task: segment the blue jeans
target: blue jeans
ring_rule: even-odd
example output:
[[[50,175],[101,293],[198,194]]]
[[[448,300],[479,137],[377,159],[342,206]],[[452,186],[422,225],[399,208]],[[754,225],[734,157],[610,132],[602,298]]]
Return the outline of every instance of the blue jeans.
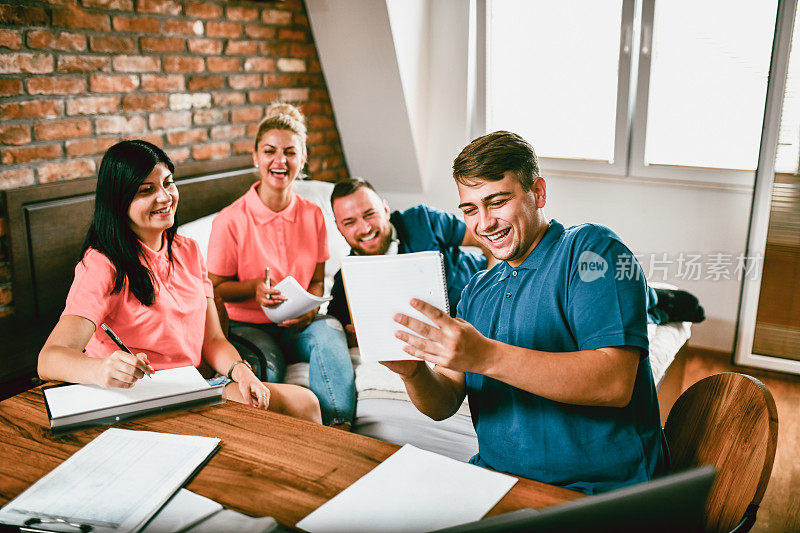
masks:
[[[246,339],[259,348],[267,361],[267,382],[282,382],[287,364],[299,362],[310,362],[309,375],[310,388],[320,402],[323,424],[332,425],[352,422],[355,409],[355,393],[354,372],[343,328],[337,319],[326,315],[318,315],[311,324],[301,331],[290,327],[280,327],[272,323],[256,324],[230,320],[230,332]]]

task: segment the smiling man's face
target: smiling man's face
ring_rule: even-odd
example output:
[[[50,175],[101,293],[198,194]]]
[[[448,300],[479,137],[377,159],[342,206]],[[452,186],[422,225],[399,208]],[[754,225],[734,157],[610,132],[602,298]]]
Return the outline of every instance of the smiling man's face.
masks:
[[[390,214],[388,204],[373,191],[367,187],[361,187],[351,194],[335,199],[332,204],[332,208],[336,222],[337,228],[354,251],[359,255],[384,255],[388,249],[391,239],[391,233]]]

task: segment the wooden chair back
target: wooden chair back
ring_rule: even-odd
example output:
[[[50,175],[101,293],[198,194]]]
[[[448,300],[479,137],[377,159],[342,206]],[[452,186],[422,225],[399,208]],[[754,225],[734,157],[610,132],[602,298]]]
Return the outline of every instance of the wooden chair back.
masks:
[[[681,394],[670,412],[664,428],[671,456],[673,470],[678,471],[695,466],[709,464],[716,467],[717,475],[706,505],[706,531],[725,532],[733,530],[742,519],[750,504],[760,504],[769,480],[776,451],[778,422],[775,401],[765,385],[753,377],[736,373],[721,373],[702,379]]]

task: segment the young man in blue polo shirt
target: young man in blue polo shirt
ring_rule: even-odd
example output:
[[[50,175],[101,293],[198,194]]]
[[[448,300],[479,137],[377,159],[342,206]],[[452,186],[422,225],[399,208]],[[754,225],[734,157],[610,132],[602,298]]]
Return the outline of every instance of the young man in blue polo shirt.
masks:
[[[454,313],[464,287],[473,275],[487,266],[486,256],[461,250],[460,246],[480,246],[467,230],[464,222],[454,215],[425,205],[419,205],[405,210],[390,212],[388,203],[380,197],[369,182],[360,178],[338,181],[331,194],[332,208],[338,229],[352,249],[351,254],[364,255],[402,254],[423,251],[439,251],[443,254],[450,307]],[[328,313],[338,319],[346,327],[352,323],[340,270],[334,277]]]
[[[402,314],[395,319],[415,333],[397,331],[408,353],[437,365],[432,370],[421,361],[400,361],[383,363],[401,376],[412,399],[420,411],[437,420],[453,415],[467,394],[479,443],[479,453],[470,461],[482,466],[586,492],[595,493],[646,480],[666,470],[657,399],[648,356],[645,279],[631,252],[610,229],[590,223],[568,228],[545,217],[546,189],[533,148],[522,138],[509,132],[495,132],[472,141],[455,160],[453,169],[468,230],[502,262],[472,278],[464,291],[454,319],[426,303],[412,300],[412,305],[431,319],[438,328]]]

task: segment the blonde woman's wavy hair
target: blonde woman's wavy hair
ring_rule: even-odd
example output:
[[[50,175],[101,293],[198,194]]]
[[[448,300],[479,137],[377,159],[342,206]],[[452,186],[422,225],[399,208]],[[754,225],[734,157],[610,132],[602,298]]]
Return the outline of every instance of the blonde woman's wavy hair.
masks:
[[[306,143],[307,135],[306,121],[305,117],[298,108],[291,104],[282,102],[277,102],[272,104],[267,108],[265,118],[260,122],[257,134],[255,140],[254,150],[258,150],[258,145],[262,136],[268,131],[274,129],[292,131],[300,140],[303,155],[307,155]]]

